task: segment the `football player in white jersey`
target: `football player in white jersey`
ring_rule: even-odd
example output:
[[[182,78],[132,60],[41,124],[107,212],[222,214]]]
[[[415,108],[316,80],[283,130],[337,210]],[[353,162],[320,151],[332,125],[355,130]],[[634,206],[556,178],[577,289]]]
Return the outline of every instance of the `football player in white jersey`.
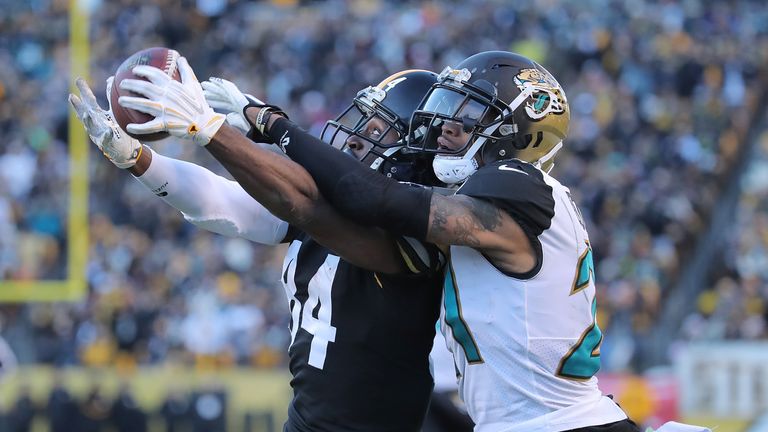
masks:
[[[285,119],[273,115],[263,129],[276,140],[290,140],[285,153],[309,171],[323,193],[339,211],[359,223],[373,225],[431,242],[450,252],[450,266],[445,282],[441,316],[443,329],[458,371],[460,392],[478,431],[638,431],[637,427],[613,400],[600,392],[595,375],[600,366],[600,346],[603,336],[595,319],[596,303],[592,253],[586,227],[568,189],[548,174],[567,134],[570,111],[564,91],[550,73],[532,60],[510,52],[492,51],[471,56],[454,68],[447,68],[413,117],[409,137],[418,138],[418,150],[437,153],[433,165],[436,175],[444,182],[461,186],[449,197],[425,188],[412,188],[360,170],[313,142]],[[268,107],[251,114],[263,117]]]
[[[567,188],[547,174],[567,132],[570,111],[563,90],[550,73],[530,59],[509,52],[495,51],[477,54],[446,70],[422,103],[425,110],[414,114],[408,139],[425,142],[417,150],[438,153],[433,166],[438,177],[446,183],[461,184],[454,195],[442,195],[429,188],[407,186],[380,175],[339,153],[294,125],[275,106],[263,105],[248,106],[243,113],[256,130],[278,144],[287,155],[310,173],[322,194],[338,211],[360,224],[381,227],[392,233],[425,240],[449,250],[451,266],[445,281],[441,320],[458,371],[460,392],[478,431],[595,431],[626,432],[639,430],[618,405],[599,391],[594,375],[598,370],[602,334],[596,323],[592,255],[586,230]],[[251,170],[272,169],[249,152],[228,146],[228,133],[211,124],[208,116],[198,113],[199,100],[190,92],[184,98],[163,96],[170,91],[183,93],[182,86],[158,76],[164,88],[155,95],[146,91],[148,100],[120,104],[158,117],[144,132],[166,131],[196,141],[212,142],[236,153],[229,159]]]

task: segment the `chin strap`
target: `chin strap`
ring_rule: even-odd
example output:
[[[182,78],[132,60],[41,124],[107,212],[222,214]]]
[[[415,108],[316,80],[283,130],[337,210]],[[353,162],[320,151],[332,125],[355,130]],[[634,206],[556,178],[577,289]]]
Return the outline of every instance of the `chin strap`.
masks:
[[[534,166],[545,171],[548,174],[552,169],[554,165],[554,160],[548,167],[544,168],[547,162],[551,161],[563,146],[563,142],[560,141],[548,152],[544,155],[538,160],[533,163]]]

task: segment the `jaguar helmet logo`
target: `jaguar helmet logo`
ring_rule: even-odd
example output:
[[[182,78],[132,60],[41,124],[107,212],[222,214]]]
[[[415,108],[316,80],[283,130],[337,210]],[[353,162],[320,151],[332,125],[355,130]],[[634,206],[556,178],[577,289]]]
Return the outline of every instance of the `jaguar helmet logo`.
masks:
[[[531,68],[523,69],[515,76],[514,82],[521,91],[526,85],[532,85],[534,90],[530,98],[525,104],[525,111],[531,120],[540,120],[551,114],[557,115],[564,113],[564,97],[560,87],[556,80],[549,74],[538,69]]]

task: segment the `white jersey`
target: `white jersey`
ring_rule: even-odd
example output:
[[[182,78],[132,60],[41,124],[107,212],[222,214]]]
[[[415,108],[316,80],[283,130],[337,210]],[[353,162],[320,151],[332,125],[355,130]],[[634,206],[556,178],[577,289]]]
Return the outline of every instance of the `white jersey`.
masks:
[[[441,316],[443,332],[460,374],[459,383],[460,392],[478,432],[515,431],[562,431],[581,427],[611,423],[625,419],[627,415],[610,399],[601,394],[594,376],[600,366],[600,346],[602,334],[595,320],[596,301],[591,248],[581,215],[570,197],[569,190],[553,178],[527,163],[514,160],[487,165],[473,175],[457,193],[489,200],[510,214],[531,238],[541,266],[526,274],[507,274],[498,269],[479,252],[469,247],[451,246],[451,266],[447,272]]]

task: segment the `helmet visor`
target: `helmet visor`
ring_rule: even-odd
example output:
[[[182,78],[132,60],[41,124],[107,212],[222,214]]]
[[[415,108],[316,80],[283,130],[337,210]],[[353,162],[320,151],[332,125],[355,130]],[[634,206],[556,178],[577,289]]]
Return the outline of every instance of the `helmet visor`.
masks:
[[[437,86],[431,91],[422,104],[422,108],[414,113],[411,123],[411,135],[409,143],[409,147],[431,152],[450,154],[461,154],[481,135],[480,131],[501,118],[501,110],[480,95],[449,86]]]
[[[462,119],[466,118],[475,122],[479,122],[486,112],[487,106],[480,101],[470,96],[448,88],[438,88],[431,92],[428,98],[425,102],[421,111],[426,111],[440,114],[457,119]]]

